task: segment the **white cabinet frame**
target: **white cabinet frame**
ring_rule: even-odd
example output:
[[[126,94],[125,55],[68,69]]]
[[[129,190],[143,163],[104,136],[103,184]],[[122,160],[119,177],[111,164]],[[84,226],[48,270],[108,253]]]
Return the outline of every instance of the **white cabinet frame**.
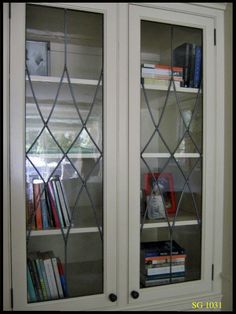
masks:
[[[4,3],[3,20],[4,25],[3,50],[4,65],[3,102],[4,113],[3,170],[4,183],[3,196],[4,205],[3,214],[3,237],[4,261],[3,267],[4,291],[4,310],[11,310],[11,287],[13,291],[13,309],[44,310],[86,310],[90,309],[149,310],[191,310],[191,301],[219,301],[221,297],[221,282],[222,260],[224,176],[224,34],[224,14],[225,4],[201,3],[148,3],[121,3],[42,3],[46,6],[64,7],[104,13],[109,28],[105,27],[105,45],[104,49],[107,72],[108,94],[104,104],[108,106],[107,128],[112,127],[113,131],[106,140],[111,146],[111,151],[107,152],[110,162],[107,167],[108,181],[113,175],[113,190],[109,189],[109,198],[106,205],[113,203],[106,215],[105,223],[112,235],[106,243],[105,255],[109,252],[109,257],[104,261],[107,268],[104,295],[68,299],[27,305],[24,300],[26,300],[25,245],[25,218],[23,213],[24,205],[24,124],[24,52],[25,4],[17,3]],[[206,288],[204,282],[177,284],[182,289],[167,286],[168,292],[167,297],[160,287],[146,289],[139,299],[133,300],[130,296],[131,290],[139,290],[139,276],[135,277],[137,273],[138,264],[134,257],[139,258],[139,201],[139,160],[135,154],[137,151],[139,157],[139,140],[136,135],[139,128],[138,120],[139,98],[137,94],[139,90],[139,72],[137,67],[136,44],[134,36],[138,40],[137,29],[132,29],[132,36],[128,35],[130,14],[129,7],[141,9],[142,13],[134,13],[135,24],[139,22],[139,18],[148,8],[147,18],[153,15],[153,19],[175,24],[179,21],[177,16],[183,16],[182,25],[202,27],[202,21],[210,20],[210,26],[205,25],[204,33],[212,43],[213,35],[205,31],[208,27],[216,29],[216,44],[213,49],[206,46],[204,41],[204,47],[211,50],[213,58],[208,59],[205,70],[211,66],[214,71],[213,80],[209,80],[209,75],[204,81],[204,104],[211,98],[210,106],[204,114],[204,128],[209,128],[210,132],[204,142],[204,148],[210,141],[209,154],[204,161],[204,168],[209,167],[209,172],[204,178],[204,186],[210,181],[211,195],[204,200],[206,207],[211,200],[210,208],[214,208],[214,214],[210,210],[209,217],[203,217],[203,222],[212,217],[208,225],[203,227],[207,241],[203,247],[203,262],[209,255],[209,260],[205,265],[207,271],[214,263],[214,280],[209,284],[211,272],[204,277]],[[117,293],[118,301],[112,304],[107,298],[109,293]],[[203,285],[206,289],[204,293],[199,290]],[[107,46],[112,52],[106,55]],[[211,134],[216,141],[211,143]],[[117,271],[111,271],[114,264]],[[205,64],[208,56],[204,55]],[[9,86],[10,74],[12,79]],[[9,12],[11,6],[11,18]],[[9,223],[12,216],[12,224]],[[206,93],[208,86],[210,90]]]

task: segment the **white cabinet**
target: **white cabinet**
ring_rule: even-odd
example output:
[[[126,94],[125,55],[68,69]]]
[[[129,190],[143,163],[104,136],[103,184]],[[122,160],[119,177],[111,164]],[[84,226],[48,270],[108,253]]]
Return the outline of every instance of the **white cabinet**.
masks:
[[[219,55],[223,55],[221,36],[223,29],[223,10],[191,4],[131,4],[47,3],[41,4],[11,4],[10,29],[6,33],[10,40],[10,85],[5,85],[5,91],[9,90],[10,99],[5,101],[5,108],[9,108],[10,142],[5,144],[10,151],[10,174],[5,174],[11,183],[4,195],[11,194],[11,209],[4,207],[4,216],[11,220],[11,239],[9,261],[12,265],[10,275],[4,279],[9,283],[12,277],[13,310],[60,310],[191,309],[194,301],[221,301],[221,265],[223,201],[223,152],[218,147],[223,144],[223,126],[224,88],[222,84],[223,63]],[[165,241],[166,248],[160,248]]]

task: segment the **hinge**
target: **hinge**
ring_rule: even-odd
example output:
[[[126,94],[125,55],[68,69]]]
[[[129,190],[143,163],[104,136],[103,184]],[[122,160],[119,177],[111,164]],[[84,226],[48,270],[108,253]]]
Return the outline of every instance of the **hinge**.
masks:
[[[214,44],[216,47],[216,29],[214,29]]]
[[[214,279],[214,264],[212,264],[212,282]]]
[[[13,310],[13,289],[11,287],[11,293],[10,291],[11,297],[11,307]]]

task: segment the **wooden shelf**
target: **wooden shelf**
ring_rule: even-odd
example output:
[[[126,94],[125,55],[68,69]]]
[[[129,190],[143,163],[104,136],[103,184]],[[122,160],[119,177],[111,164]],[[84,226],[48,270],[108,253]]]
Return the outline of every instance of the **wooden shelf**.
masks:
[[[194,217],[193,214],[186,211],[183,211],[180,209],[175,221],[175,226],[179,226],[196,225],[198,224],[198,221],[196,215]],[[145,229],[157,228],[164,227],[168,227],[168,223],[166,219],[164,218],[160,219],[150,220],[146,219],[144,224],[143,227]],[[172,227],[174,216],[174,215],[170,216],[169,217],[169,221]]]
[[[167,91],[168,89],[168,87],[156,84],[150,85],[152,84],[144,84],[144,87],[148,90],[156,90]],[[198,93],[198,89],[196,88],[190,88],[180,87],[176,87],[176,91],[178,92],[189,93],[196,93],[194,94]],[[174,91],[173,86],[172,88],[171,86],[170,91]],[[200,92],[201,94],[201,89]]]
[[[171,156],[170,153],[144,153],[143,152],[142,157],[147,158],[169,158]],[[198,153],[175,153],[174,156],[176,158],[199,158],[200,156],[200,154]]]
[[[35,237],[36,236],[40,236],[61,235],[61,229],[45,229],[43,230],[32,230],[30,234],[30,235]],[[75,234],[88,233],[92,233],[99,232],[98,228],[96,227],[86,227],[82,228],[71,228],[70,230],[70,234]],[[65,235],[67,231],[67,228],[63,228]]]
[[[30,78],[32,82],[40,82],[55,83],[59,83],[61,79],[60,77],[46,76],[39,76],[31,75]],[[98,83],[98,80],[83,79],[75,78],[71,78],[70,81],[72,84],[85,85],[95,85],[95,87]],[[67,78],[64,77],[62,82],[68,84],[68,82]],[[26,76],[26,80],[29,81],[28,76]],[[102,85],[101,82],[100,85]]]

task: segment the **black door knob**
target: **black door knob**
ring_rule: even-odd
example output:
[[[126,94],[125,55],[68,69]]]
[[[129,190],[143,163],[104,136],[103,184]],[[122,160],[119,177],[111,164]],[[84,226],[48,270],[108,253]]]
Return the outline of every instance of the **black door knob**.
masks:
[[[134,299],[137,299],[139,297],[139,293],[137,291],[133,291],[132,290],[131,295]]]
[[[109,296],[109,298],[111,302],[115,302],[117,300],[117,296],[114,294],[112,292]]]

